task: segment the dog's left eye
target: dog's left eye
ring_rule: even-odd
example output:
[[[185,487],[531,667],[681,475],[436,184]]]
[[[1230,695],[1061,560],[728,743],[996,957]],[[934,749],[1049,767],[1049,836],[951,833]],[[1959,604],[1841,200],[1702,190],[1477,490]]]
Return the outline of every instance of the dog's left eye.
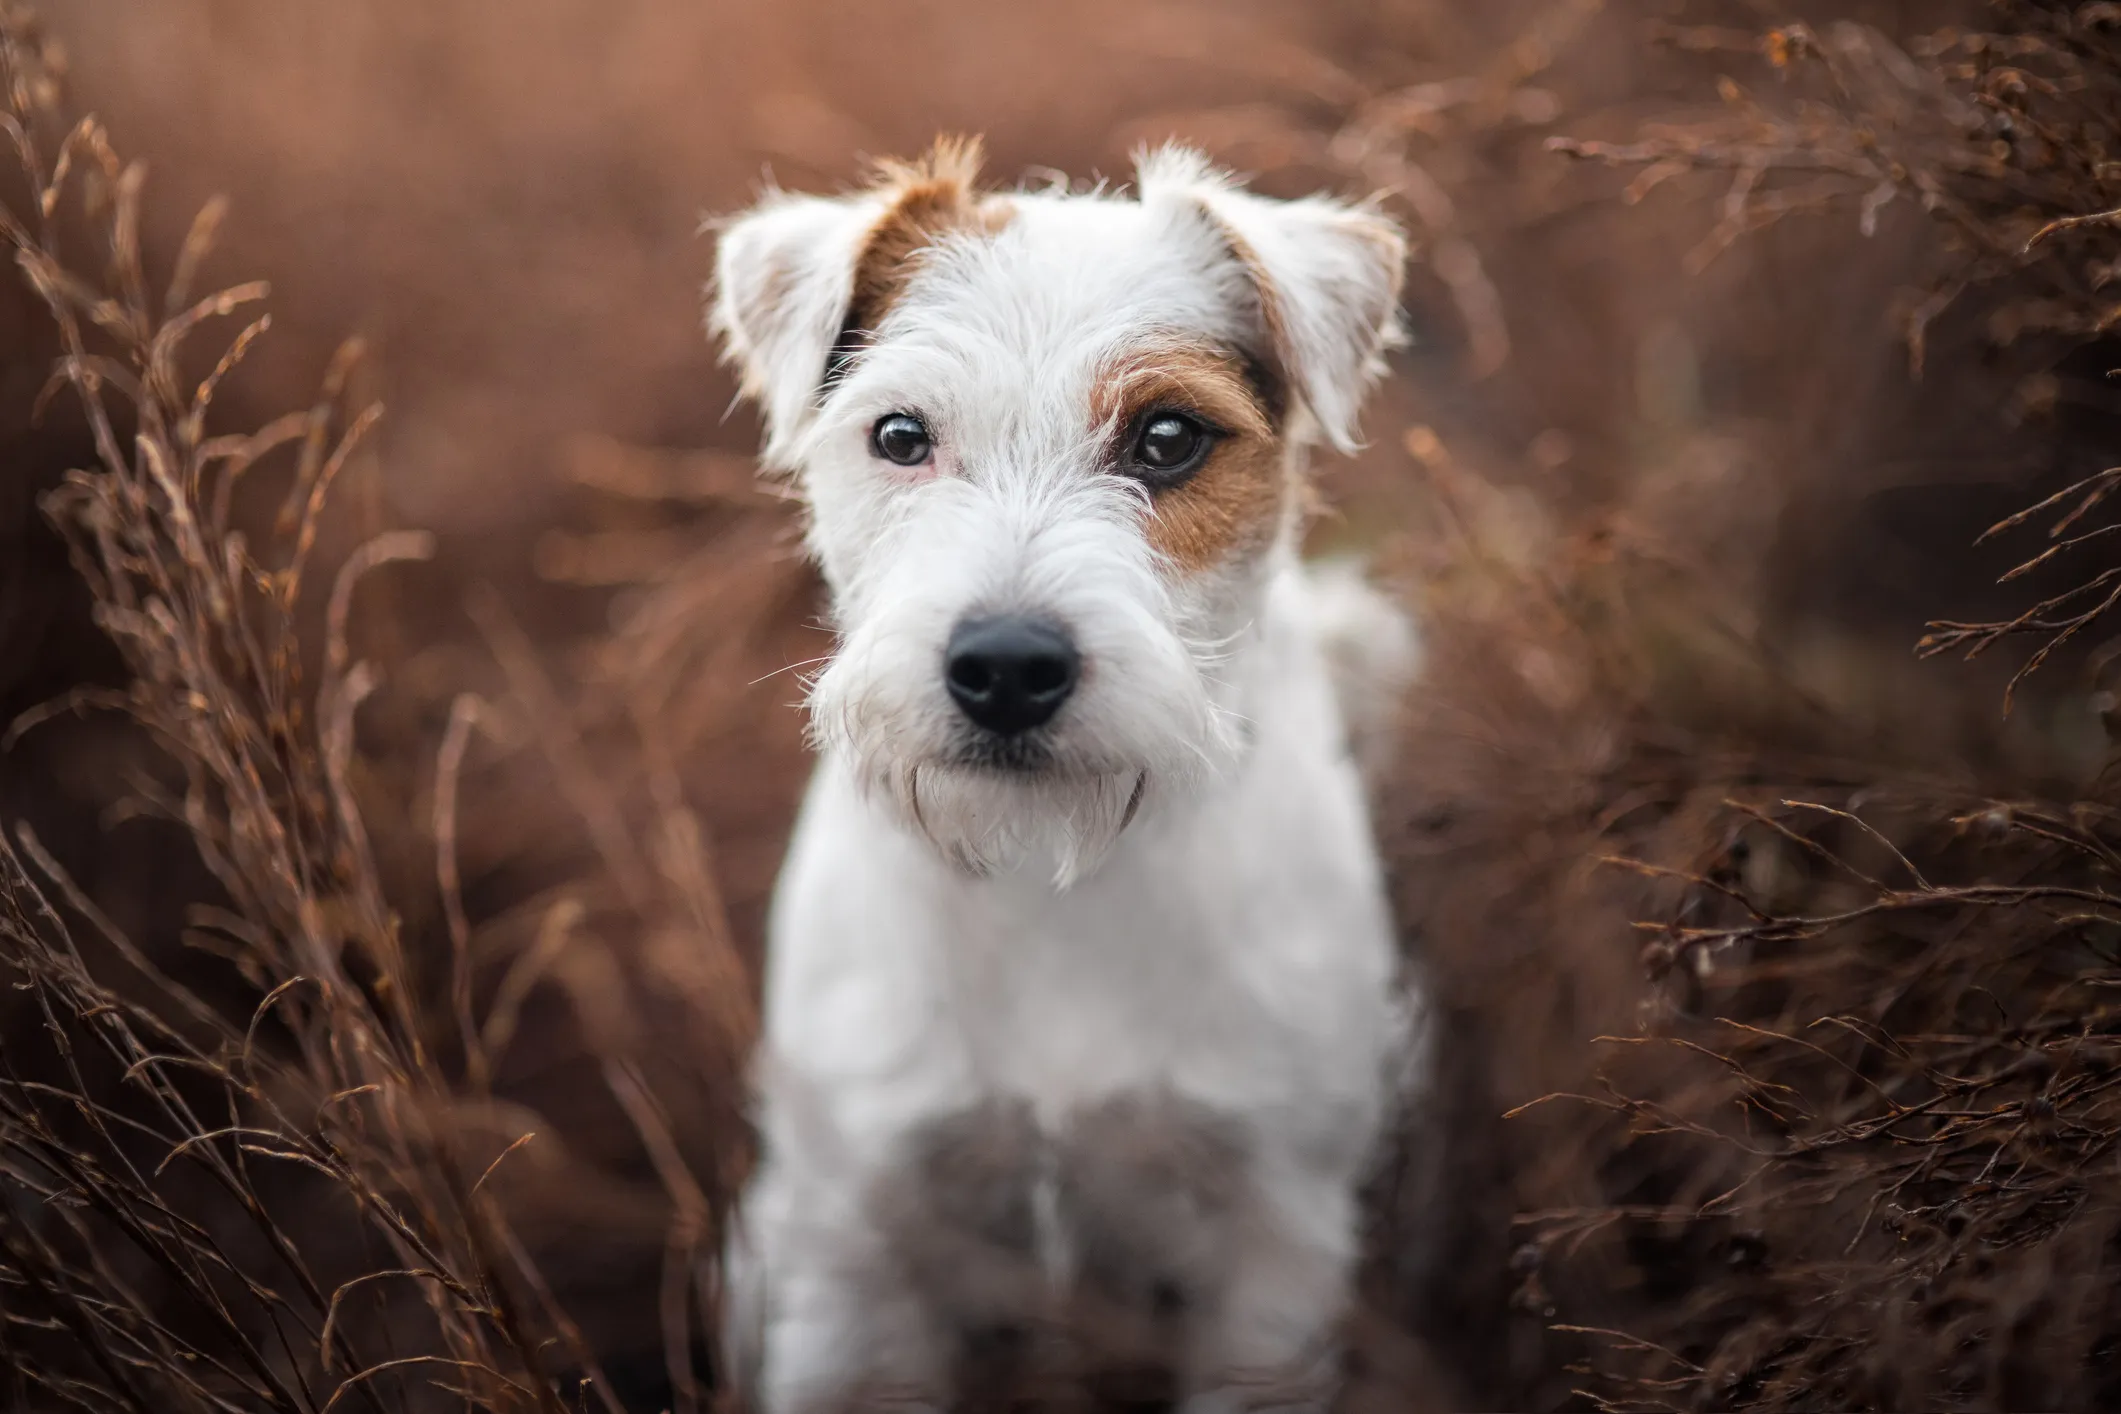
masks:
[[[1129,473],[1153,485],[1166,486],[1174,484],[1195,469],[1212,441],[1212,434],[1195,419],[1173,412],[1158,412],[1150,416],[1141,426],[1129,455]]]
[[[875,454],[899,466],[914,466],[926,462],[931,456],[932,446],[929,430],[920,419],[909,414],[891,414],[879,420],[872,430],[872,448]]]

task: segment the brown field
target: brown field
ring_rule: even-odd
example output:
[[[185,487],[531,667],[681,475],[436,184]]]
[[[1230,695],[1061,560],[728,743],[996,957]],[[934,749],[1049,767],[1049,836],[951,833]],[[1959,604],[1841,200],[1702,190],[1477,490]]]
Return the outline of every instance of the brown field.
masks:
[[[1442,1003],[1447,1058],[1431,1118],[1381,1181],[1350,1408],[2100,1409],[2121,1402],[2121,852],[2111,487],[2117,222],[2047,223],[2121,208],[2121,6],[2005,0],[1160,0],[1040,4],[459,0],[0,0],[12,159],[0,166],[0,226],[22,277],[0,279],[0,723],[16,720],[0,769],[0,1408],[173,1410],[720,1408],[710,1329],[717,1223],[748,1161],[739,1072],[753,1029],[762,912],[806,767],[794,668],[828,649],[789,503],[752,475],[757,428],[700,330],[706,216],[742,206],[763,181],[832,188],[944,131],[984,133],[992,175],[1121,173],[1141,141],[1185,136],[1277,193],[1383,191],[1417,240],[1407,307],[1417,337],[1367,416],[1368,450],[1321,464],[1317,547],[1365,552],[1422,617],[1430,658],[1380,814],[1407,943]],[[196,415],[193,391],[250,318],[273,319]],[[185,322],[191,300],[257,279],[271,292]],[[210,253],[193,216],[227,198]]]

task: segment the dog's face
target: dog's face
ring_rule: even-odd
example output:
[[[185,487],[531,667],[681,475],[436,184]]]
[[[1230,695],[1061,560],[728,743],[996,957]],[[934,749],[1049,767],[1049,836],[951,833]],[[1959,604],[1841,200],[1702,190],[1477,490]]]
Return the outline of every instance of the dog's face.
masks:
[[[1220,670],[1252,629],[1270,570],[1290,549],[1304,445],[1318,438],[1349,448],[1359,401],[1393,335],[1404,244],[1375,212],[1319,199],[1284,204],[1245,194],[1191,153],[1169,149],[1142,160],[1135,195],[976,192],[971,148],[942,143],[919,165],[886,168],[873,189],[833,199],[774,194],[724,228],[712,318],[768,424],[767,462],[795,474],[810,514],[809,540],[830,587],[840,647],[812,688],[813,731],[953,860],[977,871],[1045,850],[1063,883],[1093,864],[1142,809],[1235,759],[1246,734],[1241,689]]]

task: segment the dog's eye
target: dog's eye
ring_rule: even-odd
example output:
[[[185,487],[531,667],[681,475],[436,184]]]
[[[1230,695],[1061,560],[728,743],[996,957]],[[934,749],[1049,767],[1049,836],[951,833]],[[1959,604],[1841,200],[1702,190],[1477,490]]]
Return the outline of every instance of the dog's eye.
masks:
[[[1130,454],[1132,465],[1129,470],[1139,478],[1154,485],[1172,485],[1195,469],[1213,439],[1208,430],[1191,418],[1173,412],[1157,412],[1142,424]]]
[[[920,419],[912,415],[900,413],[888,415],[879,420],[872,430],[872,449],[874,454],[900,466],[914,466],[926,462],[932,454],[932,446],[928,429]]]

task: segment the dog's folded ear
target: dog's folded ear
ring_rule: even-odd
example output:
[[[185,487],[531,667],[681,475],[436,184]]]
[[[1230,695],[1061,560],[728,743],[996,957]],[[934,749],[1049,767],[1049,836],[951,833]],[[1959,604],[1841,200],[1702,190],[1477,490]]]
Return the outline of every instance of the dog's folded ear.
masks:
[[[1284,202],[1246,192],[1199,153],[1176,145],[1142,154],[1136,171],[1143,204],[1177,203],[1189,215],[1205,219],[1252,280],[1269,354],[1328,442],[1345,453],[1359,446],[1358,416],[1365,394],[1384,369],[1382,353],[1403,340],[1399,308],[1408,245],[1398,226],[1378,209],[1319,196]]]
[[[758,204],[721,224],[709,314],[710,327],[723,338],[726,358],[738,368],[742,391],[761,405],[767,424],[766,462],[788,468],[793,442],[809,411],[841,362],[865,342],[919,253],[946,232],[996,220],[972,192],[980,153],[976,141],[944,138],[914,163],[878,163],[872,188],[838,197],[799,196],[771,190]]]
[[[831,198],[770,193],[750,210],[730,219],[721,229],[709,306],[709,326],[723,338],[725,359],[737,369],[742,392],[758,403],[768,426],[767,460],[792,435],[819,389],[828,355],[840,331],[852,291],[855,267],[862,246],[882,207],[873,194]]]

